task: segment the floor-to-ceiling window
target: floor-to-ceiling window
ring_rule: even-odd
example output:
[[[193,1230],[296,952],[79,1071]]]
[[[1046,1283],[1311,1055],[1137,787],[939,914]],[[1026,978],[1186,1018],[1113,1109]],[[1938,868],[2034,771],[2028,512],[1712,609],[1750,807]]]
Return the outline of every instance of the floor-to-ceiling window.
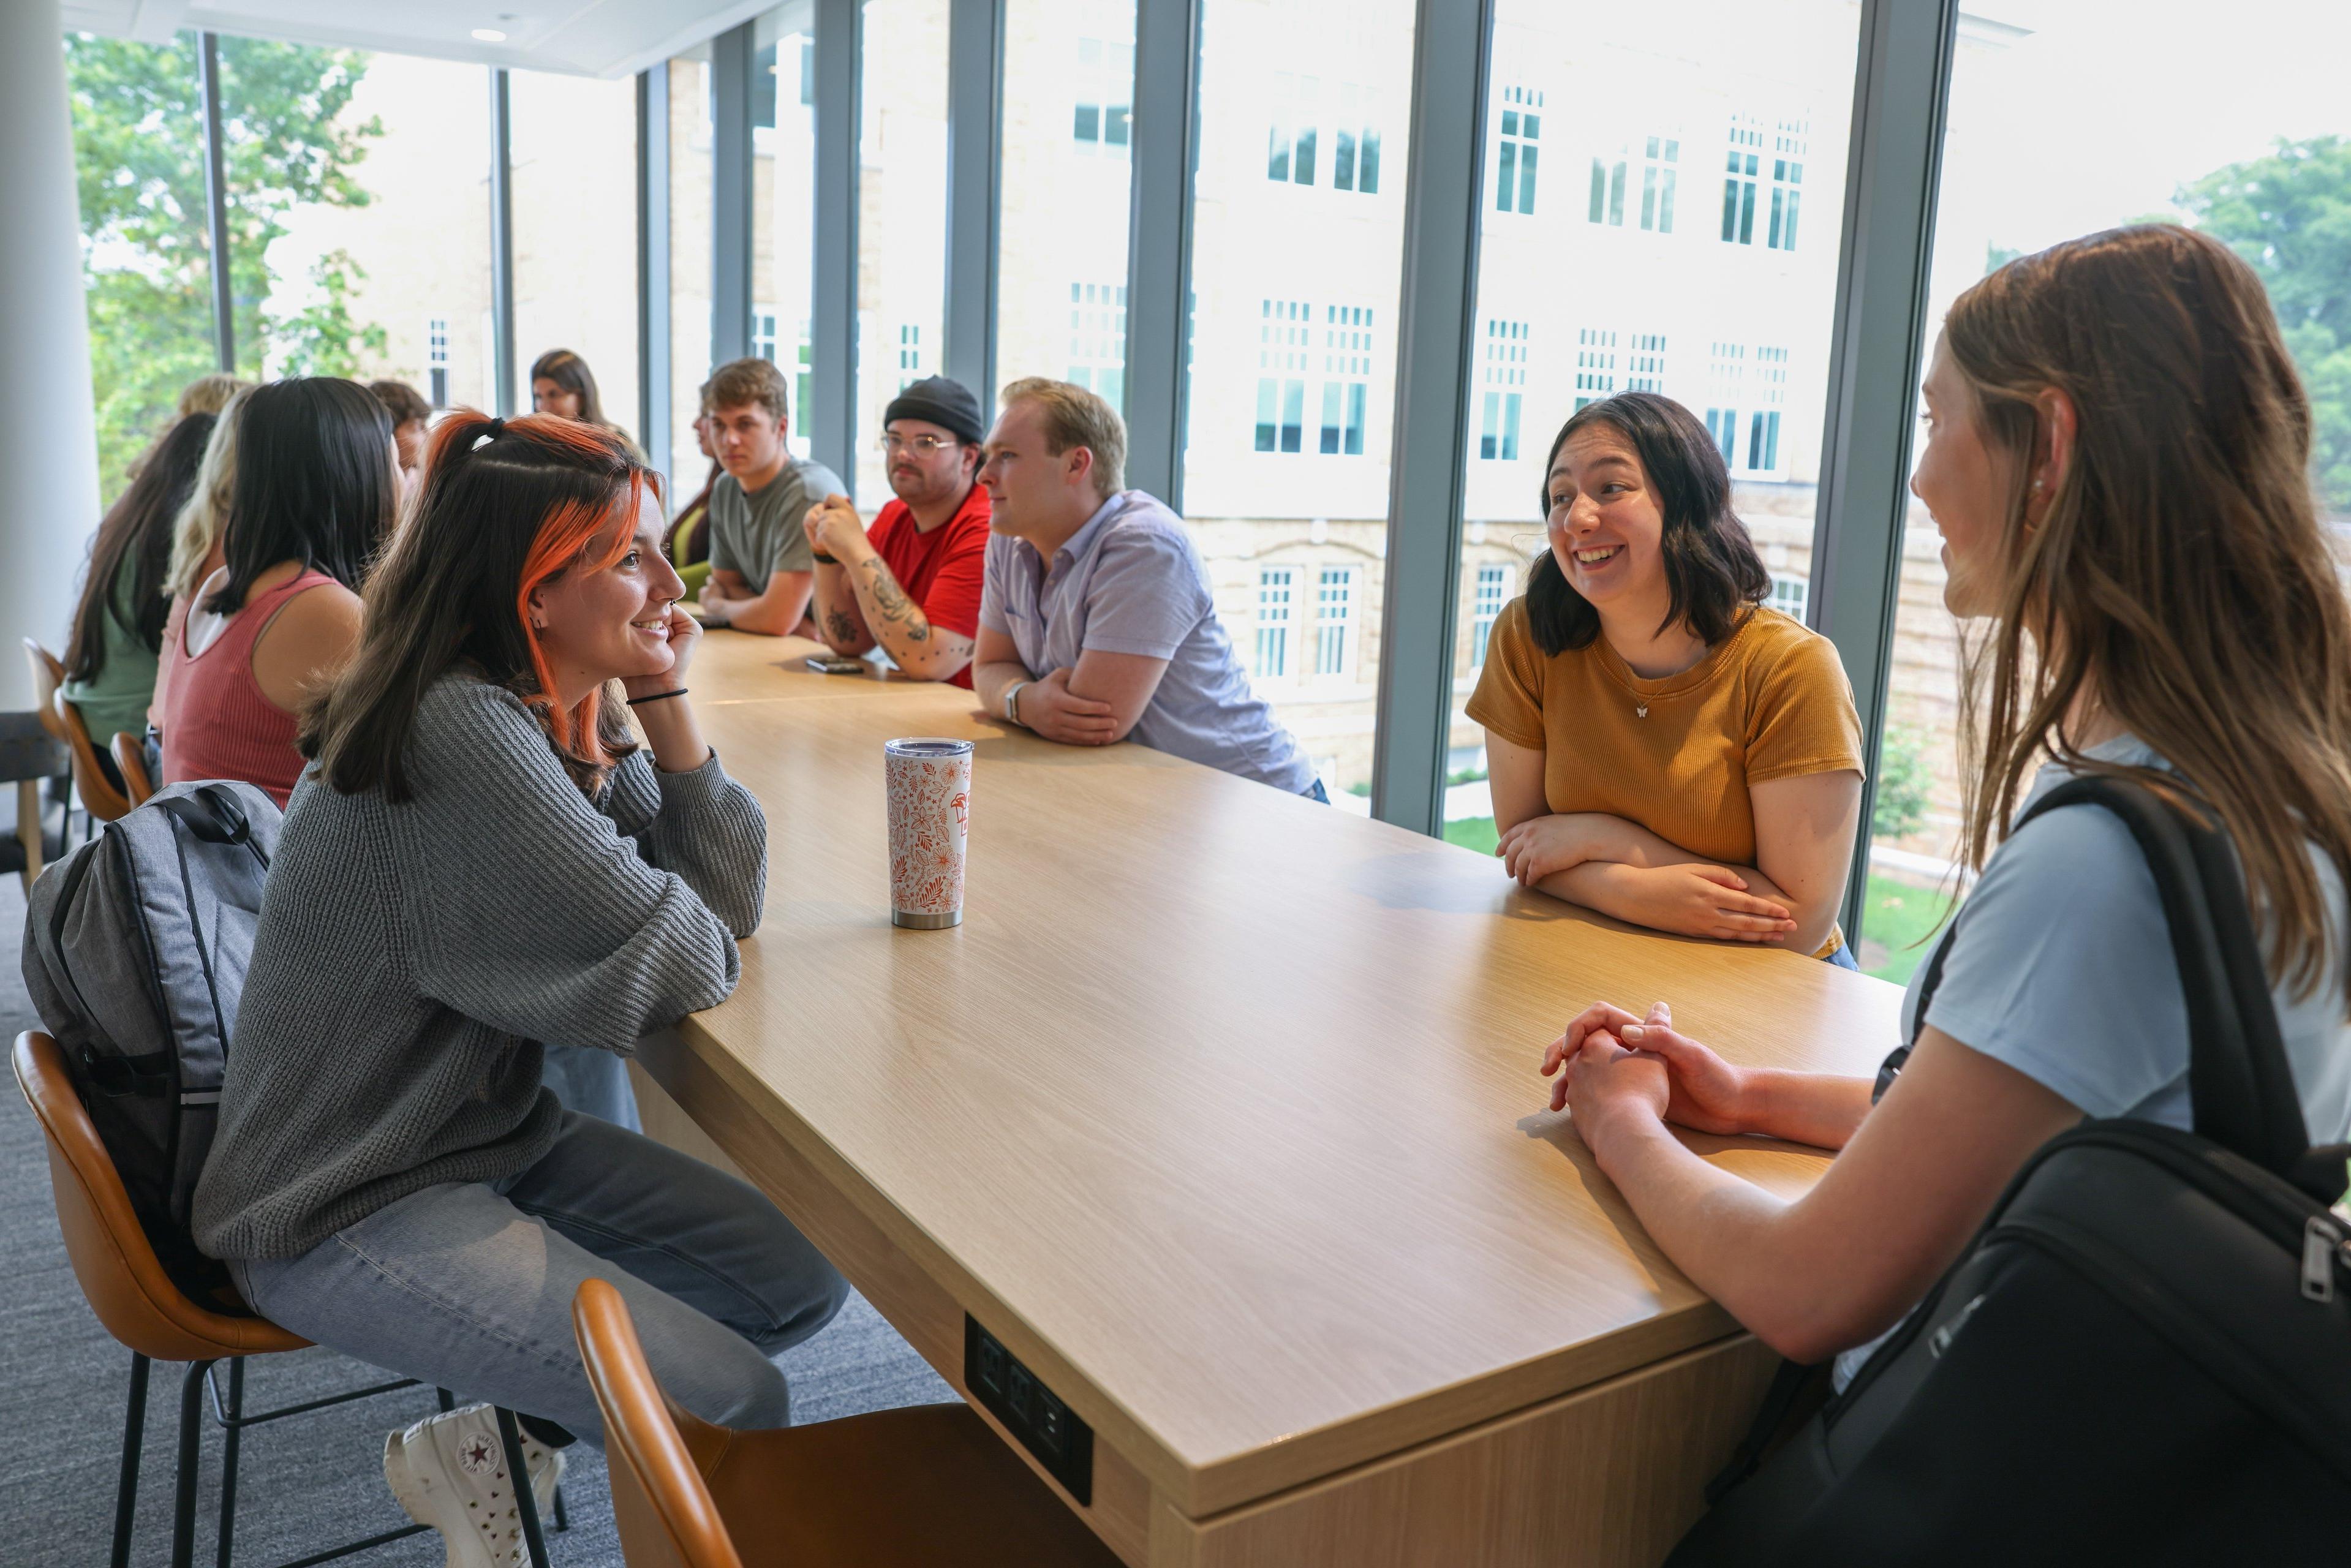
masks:
[[[751,353],[778,364],[790,388],[790,437],[794,451],[807,456],[816,428],[811,392],[812,286],[815,200],[814,0],[797,0],[762,16],[756,29],[752,79],[753,224]]]
[[[1546,546],[1541,492],[1553,438],[1573,411],[1623,391],[1656,392],[1682,402],[1712,435],[1733,480],[1733,500],[1772,573],[1771,604],[1802,618],[1807,603],[1860,9],[1857,0],[1778,0],[1771,5],[1675,0],[1593,20],[1530,0],[1498,0],[1485,133],[1479,268],[1471,342],[1464,545],[1459,576],[1445,821],[1448,839],[1487,849],[1495,842],[1482,732],[1462,711],[1481,674],[1492,624]]]
[[[862,0],[857,288],[857,367],[854,430],[857,472],[851,476],[862,509],[870,517],[890,497],[879,442],[885,407],[907,383],[941,371],[945,314],[948,0]]]
[[[531,407],[530,368],[540,354],[567,348],[583,357],[596,380],[605,419],[628,429],[638,421],[639,386],[634,185],[636,155],[634,82],[517,70],[509,76],[516,305],[516,408]]]
[[[1930,346],[1952,298],[2008,259],[2088,232],[2143,219],[2194,224],[2229,242],[2261,272],[2314,401],[2316,490],[2326,516],[2351,529],[2351,99],[2343,92],[2341,62],[2351,56],[2351,10],[2290,0],[2244,0],[2217,26],[2212,10],[2179,0],[2071,0],[2063,4],[1971,4],[1960,20],[1944,149],[1926,334]],[[1915,501],[1906,517],[1884,739],[1878,759],[1872,866],[1859,954],[1865,968],[1897,980],[1910,975],[1961,880],[1953,866],[1961,803],[1958,676],[1961,627],[1943,606],[1939,531]],[[2225,82],[2259,83],[2259,91],[2212,91]]]
[[[1123,408],[1134,69],[1134,0],[1006,0],[996,325],[998,381],[1040,374],[1076,382]],[[974,388],[985,401],[994,389]]]
[[[1209,568],[1219,613],[1260,695],[1274,705],[1341,805],[1368,810],[1383,601],[1415,12],[1404,0],[1278,5],[1266,0],[1204,0],[1197,170],[1187,331],[1190,378],[1183,456],[1183,509]]]

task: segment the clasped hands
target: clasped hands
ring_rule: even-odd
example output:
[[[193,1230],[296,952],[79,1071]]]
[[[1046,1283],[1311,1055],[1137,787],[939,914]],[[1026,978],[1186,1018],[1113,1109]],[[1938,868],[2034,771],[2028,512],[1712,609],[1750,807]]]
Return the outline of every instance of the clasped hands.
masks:
[[[814,551],[843,565],[858,559],[859,547],[869,543],[865,528],[852,501],[845,495],[832,494],[810,507],[803,518],[803,529]]]
[[[1599,897],[1571,896],[1615,917],[1661,931],[1749,943],[1778,943],[1797,927],[1792,911],[1780,903],[1749,893],[1746,880],[1729,868],[1696,862],[1654,865],[1642,863],[1630,824],[1603,812],[1542,814],[1516,823],[1501,835],[1496,850],[1512,878],[1532,890],[1553,875],[1591,865],[1607,885],[1592,889]]]
[[[1756,1095],[1752,1073],[1728,1062],[1707,1047],[1673,1030],[1669,1005],[1660,1000],[1642,1019],[1608,1003],[1595,1003],[1580,1015],[1544,1051],[1540,1071],[1552,1078],[1551,1109],[1569,1111],[1583,1139],[1605,1161],[1603,1144],[1625,1130],[1668,1122],[1703,1133],[1734,1134],[1753,1130]]]
[[[1118,725],[1111,704],[1078,695],[1068,689],[1072,669],[1063,666],[1019,686],[1017,697],[1019,724],[1045,738],[1071,745],[1107,746],[1118,738]]]

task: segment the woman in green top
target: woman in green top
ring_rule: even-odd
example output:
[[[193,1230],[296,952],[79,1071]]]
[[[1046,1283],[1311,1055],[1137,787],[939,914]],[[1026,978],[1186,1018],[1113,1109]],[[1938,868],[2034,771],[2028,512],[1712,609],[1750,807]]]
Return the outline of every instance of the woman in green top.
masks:
[[[170,601],[167,580],[174,519],[188,498],[216,420],[210,413],[183,417],[159,440],[132,482],[102,519],[92,544],[90,564],[73,623],[62,695],[78,709],[101,761],[109,765],[109,740],[118,731],[144,736]]]

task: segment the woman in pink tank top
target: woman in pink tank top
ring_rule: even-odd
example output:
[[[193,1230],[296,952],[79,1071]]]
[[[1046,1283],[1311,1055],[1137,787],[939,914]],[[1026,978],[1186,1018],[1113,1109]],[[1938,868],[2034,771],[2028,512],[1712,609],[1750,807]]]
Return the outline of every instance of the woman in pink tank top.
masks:
[[[392,522],[398,492],[396,448],[387,415],[377,400],[356,383],[333,378],[304,378],[264,385],[248,395],[235,413],[240,461],[226,539],[226,562],[189,598],[175,603],[162,656],[153,716],[162,737],[162,783],[228,778],[251,782],[285,806],[306,764],[296,746],[301,705],[340,668],[355,643],[360,618],[357,589]]]

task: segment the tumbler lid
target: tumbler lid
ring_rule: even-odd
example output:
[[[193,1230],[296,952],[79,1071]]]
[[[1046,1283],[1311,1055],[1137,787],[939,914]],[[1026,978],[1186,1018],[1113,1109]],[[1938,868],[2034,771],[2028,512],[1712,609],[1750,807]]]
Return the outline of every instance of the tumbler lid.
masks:
[[[950,758],[970,755],[976,749],[971,740],[937,737],[903,737],[885,741],[885,755],[896,757],[920,758]]]

